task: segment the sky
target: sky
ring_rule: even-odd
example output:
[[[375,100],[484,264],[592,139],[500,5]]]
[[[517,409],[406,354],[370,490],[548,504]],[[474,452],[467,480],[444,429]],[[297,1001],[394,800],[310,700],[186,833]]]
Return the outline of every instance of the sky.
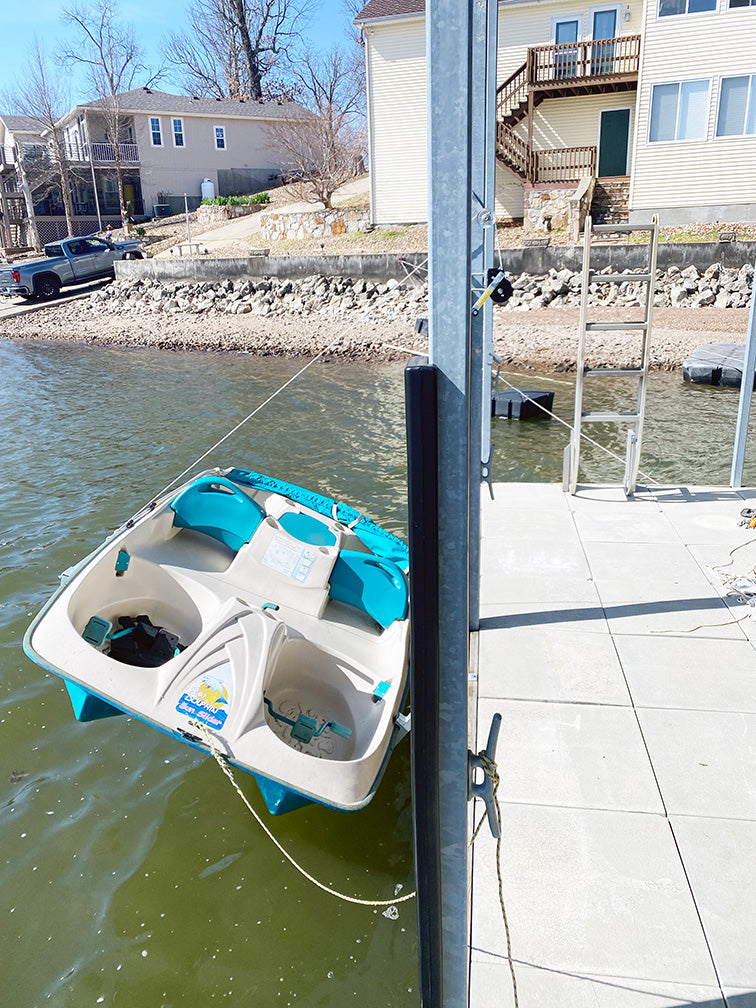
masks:
[[[64,40],[77,37],[61,20],[61,11],[67,0],[37,0],[26,4],[7,0],[2,5],[2,42],[0,46],[0,93],[11,90],[17,80],[22,82],[30,48],[36,35],[50,53]],[[120,20],[132,23],[148,64],[156,67],[161,64],[161,45],[164,38],[183,27],[190,0],[121,0],[119,6]],[[329,49],[333,44],[342,42],[351,19],[343,0],[312,0],[312,13],[304,33],[314,49]],[[83,72],[74,68],[70,73],[71,106],[88,97]],[[179,88],[165,78],[155,86],[163,90],[178,92]]]

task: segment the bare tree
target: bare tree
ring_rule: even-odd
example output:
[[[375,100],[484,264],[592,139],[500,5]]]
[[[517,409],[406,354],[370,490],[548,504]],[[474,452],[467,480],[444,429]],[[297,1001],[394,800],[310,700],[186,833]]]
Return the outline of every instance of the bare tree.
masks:
[[[310,0],[193,0],[188,9],[188,29],[170,36],[164,50],[165,61],[176,69],[176,81],[187,93],[224,98],[266,98],[269,90],[277,97],[281,94],[282,83],[276,72],[290,57],[299,40],[300,28],[307,16]],[[290,97],[290,93],[284,90],[285,97]]]
[[[308,52],[293,72],[308,107],[308,114],[280,121],[267,127],[271,139],[286,161],[285,178],[296,182],[295,189],[302,199],[331,208],[333,192],[363,170],[366,143],[364,120],[361,114],[362,90],[361,61],[356,55],[336,48],[324,56]]]
[[[44,133],[44,141],[35,157],[30,159],[28,165],[24,165],[26,179],[31,191],[38,197],[59,189],[62,198],[68,234],[73,233],[73,213],[71,196],[72,170],[56,123],[70,107],[70,96],[65,82],[52,71],[46,54],[39,40],[35,39],[30,51],[28,63],[23,79],[15,79],[13,85],[3,96],[3,103],[13,112],[31,119]]]
[[[142,61],[140,48],[135,39],[132,26],[120,23],[117,18],[117,0],[97,0],[90,4],[80,3],[64,9],[63,15],[66,21],[79,29],[81,46],[71,45],[63,49],[62,57],[65,61],[82,64],[86,67],[91,88],[102,101],[101,110],[107,137],[114,150],[114,166],[117,183],[121,217],[125,224],[127,219],[120,145],[124,138],[127,121],[122,111],[121,95],[133,88],[137,75],[148,77],[146,84],[152,83],[157,75],[150,75]]]

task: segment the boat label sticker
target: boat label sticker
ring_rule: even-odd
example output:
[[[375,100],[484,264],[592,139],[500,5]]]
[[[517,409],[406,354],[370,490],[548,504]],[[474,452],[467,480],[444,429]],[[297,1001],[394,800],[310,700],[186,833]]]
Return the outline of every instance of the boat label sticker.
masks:
[[[216,730],[222,728],[227,717],[230,703],[230,686],[231,668],[228,662],[211,670],[211,673],[201,675],[194,680],[183,694],[176,708],[178,712],[194,719]]]
[[[316,553],[312,548],[304,547],[300,543],[277,533],[273,538],[262,560],[263,564],[275,571],[287,576],[300,583],[305,583],[316,560]]]

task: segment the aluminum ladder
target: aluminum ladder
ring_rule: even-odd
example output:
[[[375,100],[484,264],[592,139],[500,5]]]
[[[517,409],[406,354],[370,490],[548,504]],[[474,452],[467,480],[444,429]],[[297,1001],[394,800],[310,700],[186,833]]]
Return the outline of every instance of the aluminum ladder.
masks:
[[[628,424],[625,469],[623,488],[627,496],[633,495],[636,488],[641,448],[648,377],[653,304],[655,287],[658,233],[658,218],[655,214],[650,223],[640,224],[615,224],[593,225],[590,215],[586,218],[584,230],[584,243],[574,423],[570,441],[565,449],[564,462],[563,489],[572,494],[576,493],[580,456],[581,427],[587,422]],[[645,315],[642,321],[588,321],[588,290],[591,283],[621,283],[627,281],[646,284]],[[645,231],[648,235],[646,268],[640,273],[601,273],[590,268],[592,237],[597,234],[626,234]],[[586,336],[597,331],[621,331],[636,332],[641,336],[637,367],[586,367]],[[586,411],[583,407],[585,379],[612,377],[635,376],[638,380],[637,401],[634,409],[619,411]]]

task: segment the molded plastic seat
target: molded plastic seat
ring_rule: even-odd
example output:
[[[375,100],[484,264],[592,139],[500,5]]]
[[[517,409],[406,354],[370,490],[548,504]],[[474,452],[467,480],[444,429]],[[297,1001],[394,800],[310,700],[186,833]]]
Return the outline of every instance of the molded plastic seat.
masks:
[[[279,520],[279,524],[293,537],[308,544],[316,546],[333,546],[336,542],[336,537],[326,524],[307,514],[290,511],[284,513]]]
[[[264,517],[264,512],[260,505],[230,481],[222,477],[208,476],[197,480],[178,494],[170,504],[175,513],[174,526],[201,532],[219,541],[235,551],[251,539]]]
[[[406,618],[408,606],[408,586],[403,571],[392,561],[352,550],[341,550],[335,564],[330,579],[330,597],[337,601],[346,603],[364,612],[386,629],[396,619],[402,620]]]

